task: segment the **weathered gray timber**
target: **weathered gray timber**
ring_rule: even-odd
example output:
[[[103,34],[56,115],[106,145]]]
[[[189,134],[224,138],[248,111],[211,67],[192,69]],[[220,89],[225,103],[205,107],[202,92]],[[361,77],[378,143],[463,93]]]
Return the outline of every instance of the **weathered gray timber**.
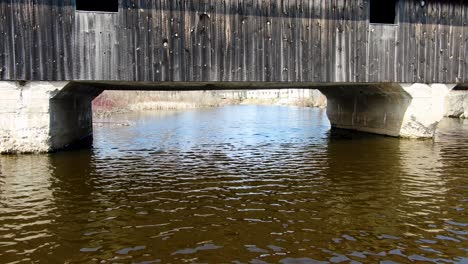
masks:
[[[54,81],[75,80],[165,82],[230,82],[305,82],[314,83],[337,82],[461,83],[468,82],[468,0],[424,0],[400,0],[397,5],[397,21],[396,25],[369,24],[369,0],[120,0],[118,13],[76,11],[76,0],[0,0],[0,80],[41,80]]]

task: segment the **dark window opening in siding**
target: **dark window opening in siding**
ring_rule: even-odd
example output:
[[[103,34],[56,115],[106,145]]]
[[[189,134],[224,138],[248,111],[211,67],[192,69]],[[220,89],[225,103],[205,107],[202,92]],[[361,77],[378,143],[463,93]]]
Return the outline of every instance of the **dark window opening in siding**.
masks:
[[[76,9],[82,11],[87,11],[106,12],[118,12],[118,0],[76,0]]]
[[[395,24],[396,20],[396,10],[397,0],[371,0],[370,3],[370,23],[391,24]]]

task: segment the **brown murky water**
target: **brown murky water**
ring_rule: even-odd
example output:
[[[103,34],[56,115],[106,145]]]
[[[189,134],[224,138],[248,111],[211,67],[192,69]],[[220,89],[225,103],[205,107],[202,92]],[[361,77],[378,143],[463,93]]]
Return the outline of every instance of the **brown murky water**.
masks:
[[[173,113],[151,113],[116,117],[120,121],[130,121],[130,126],[103,125],[95,127],[95,147],[89,150],[43,155],[0,157],[0,263],[186,263],[360,263],[402,263],[415,262],[468,263],[468,121],[444,120],[434,141],[417,141],[371,136],[336,136],[330,133],[325,113],[316,109],[270,106],[230,106],[221,108]]]

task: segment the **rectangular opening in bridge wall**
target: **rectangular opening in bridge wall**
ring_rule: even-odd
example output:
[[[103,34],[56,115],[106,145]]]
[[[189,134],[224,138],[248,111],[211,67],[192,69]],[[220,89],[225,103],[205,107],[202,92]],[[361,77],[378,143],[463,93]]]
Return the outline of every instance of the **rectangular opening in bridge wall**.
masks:
[[[118,12],[118,0],[76,0],[76,9],[79,11],[85,11],[104,12]]]
[[[395,24],[396,22],[396,12],[397,4],[398,0],[371,0],[370,3],[370,23],[383,24]]]

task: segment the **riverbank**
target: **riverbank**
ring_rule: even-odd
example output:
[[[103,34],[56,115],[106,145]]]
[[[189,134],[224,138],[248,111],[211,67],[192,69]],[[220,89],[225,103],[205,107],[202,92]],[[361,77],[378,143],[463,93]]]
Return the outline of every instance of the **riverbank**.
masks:
[[[151,110],[180,110],[210,107],[215,107],[230,103],[231,103],[231,100],[224,100],[218,96],[215,92],[209,91],[174,91],[170,92],[156,91],[134,91],[130,92],[126,91],[105,91],[93,101],[93,115],[97,117],[106,117],[111,115],[118,114]]]
[[[326,108],[326,97],[322,95],[319,91],[308,92],[305,94],[296,89],[291,89],[281,92],[277,89],[275,90],[270,90],[243,92],[235,91],[154,91],[106,91],[93,101],[93,115],[98,118],[104,118],[112,115],[119,114],[152,110],[182,110],[211,107],[217,107],[225,105],[235,105],[239,104],[250,105],[285,105],[307,107],[313,107]]]
[[[239,104],[248,105],[277,105],[292,106],[309,107],[326,108],[326,97],[324,100],[320,99],[318,100],[315,98],[297,98],[293,99],[281,98],[271,98],[267,99],[255,98],[249,98],[247,99],[241,100]]]

